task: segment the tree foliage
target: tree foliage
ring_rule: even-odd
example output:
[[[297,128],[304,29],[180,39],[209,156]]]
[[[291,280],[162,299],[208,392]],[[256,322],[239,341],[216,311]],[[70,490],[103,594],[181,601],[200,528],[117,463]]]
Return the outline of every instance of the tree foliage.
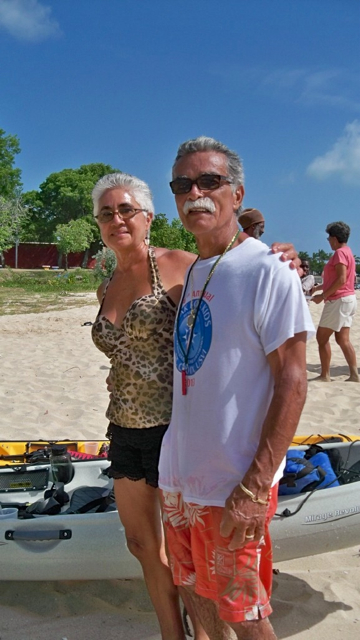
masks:
[[[38,191],[31,191],[24,194],[24,201],[31,214],[26,222],[22,239],[27,241],[44,242],[52,242],[56,228],[60,225],[67,225],[71,220],[84,219],[92,226],[94,242],[91,248],[95,251],[100,247],[100,234],[92,213],[93,208],[91,196],[92,189],[97,181],[107,173],[119,172],[119,170],[103,163],[81,165],[79,169],[65,169],[57,173],[51,173],[40,186]],[[174,219],[169,223],[165,214],[160,213],[155,216],[151,228],[151,243],[155,246],[161,246],[171,249],[181,249],[197,253],[196,244],[192,235],[183,228],[180,220]]]
[[[68,265],[67,257],[69,253],[75,252],[74,253],[83,251],[89,247],[94,237],[94,233],[92,225],[85,219],[81,218],[82,219],[72,220],[66,224],[61,224],[56,227],[54,240],[58,247],[59,251],[65,255],[65,268],[67,271]]]
[[[356,274],[359,275],[360,275],[360,257],[355,255],[354,256],[355,262]]]
[[[9,204],[4,198],[0,197],[0,253],[8,249],[12,246],[12,237],[11,218],[11,214],[9,208]]]
[[[27,230],[29,240],[43,242],[51,242],[56,227],[60,224],[66,224],[72,220],[85,218],[94,229],[94,238],[100,238],[98,228],[93,218],[92,212],[93,208],[91,196],[92,189],[97,181],[106,174],[120,171],[109,165],[100,162],[81,166],[77,169],[65,169],[59,172],[50,174],[40,186],[38,191],[27,192],[24,197],[31,211],[31,217]]]
[[[323,250],[319,249],[317,252],[313,253],[309,261],[310,263],[310,270],[316,274],[321,275],[323,271],[325,265],[331,257],[333,253],[328,253]]]
[[[0,252],[2,253],[13,246],[22,239],[22,231],[27,218],[29,214],[21,196],[17,194],[11,200],[6,200],[0,196]]]
[[[95,260],[94,275],[98,278],[110,278],[112,275],[116,266],[116,256],[114,252],[107,247],[103,247],[92,257],[96,259]]]
[[[309,263],[311,259],[308,253],[307,252],[299,251],[298,254],[299,259],[302,261],[309,261]]]
[[[6,200],[10,200],[15,197],[16,193],[21,187],[21,170],[18,168],[14,168],[15,156],[20,153],[20,144],[17,136],[8,134],[2,129],[0,129],[0,196]]]
[[[164,247],[170,249],[180,249],[195,253],[197,253],[197,249],[194,237],[192,234],[186,231],[179,219],[174,219],[169,223],[165,214],[160,213],[155,216],[151,226],[150,241],[153,246]]]

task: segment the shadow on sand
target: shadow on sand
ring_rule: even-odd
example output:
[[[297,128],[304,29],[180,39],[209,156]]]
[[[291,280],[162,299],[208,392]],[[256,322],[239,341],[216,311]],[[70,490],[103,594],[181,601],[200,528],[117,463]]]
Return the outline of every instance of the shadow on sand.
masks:
[[[349,369],[345,363],[344,366],[330,366],[330,377],[334,379],[342,376],[347,377],[349,376]],[[320,364],[312,365],[314,364],[306,364],[306,368],[309,373],[314,373],[320,375],[321,368]],[[315,379],[314,378],[308,380],[311,382]],[[360,373],[360,369],[358,369],[359,374]]]
[[[329,615],[339,610],[348,611],[353,608],[341,602],[326,601],[323,592],[315,590],[304,580],[292,575],[285,573],[274,574],[273,585],[272,606],[274,611],[271,617],[271,621],[278,639],[288,638],[295,634],[309,630],[323,620]]]

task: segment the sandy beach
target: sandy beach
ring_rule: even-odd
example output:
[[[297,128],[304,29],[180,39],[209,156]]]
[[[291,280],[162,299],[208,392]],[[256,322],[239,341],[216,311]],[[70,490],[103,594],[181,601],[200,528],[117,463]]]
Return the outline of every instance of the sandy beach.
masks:
[[[95,295],[87,306],[63,311],[0,317],[0,440],[55,439],[103,439],[108,425],[104,414],[108,401],[105,383],[109,367],[107,359],[92,345],[91,327],[85,324],[94,320],[97,309]],[[87,582],[0,582],[0,640],[94,640],[104,636],[109,640],[160,640],[156,620],[142,581],[115,580]],[[274,577],[273,609],[272,621],[279,639],[357,640],[360,633],[360,531],[359,545],[345,550],[276,564],[279,574]],[[360,436],[360,385],[344,382],[349,373],[341,352],[333,340],[332,383],[314,381],[320,370],[316,340],[312,339],[307,347],[308,395],[297,433],[340,433]],[[359,310],[350,334],[360,362],[360,311]],[[323,307],[311,304],[310,308],[316,327]]]

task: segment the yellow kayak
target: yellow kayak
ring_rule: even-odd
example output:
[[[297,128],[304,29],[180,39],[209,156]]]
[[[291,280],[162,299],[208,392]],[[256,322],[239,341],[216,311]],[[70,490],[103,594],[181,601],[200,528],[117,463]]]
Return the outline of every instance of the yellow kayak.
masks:
[[[104,450],[106,450],[107,441],[102,440],[94,441],[68,440],[55,440],[51,441],[41,440],[36,440],[32,441],[16,441],[0,442],[0,467],[9,464],[16,464],[25,462],[36,452],[44,450],[46,456],[46,451],[49,458],[51,445],[55,444],[65,446],[68,451],[78,453],[89,455],[102,455]]]

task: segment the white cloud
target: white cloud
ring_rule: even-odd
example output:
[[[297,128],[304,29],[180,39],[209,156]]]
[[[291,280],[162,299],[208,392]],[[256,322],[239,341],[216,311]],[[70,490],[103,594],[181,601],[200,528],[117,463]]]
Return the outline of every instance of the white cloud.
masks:
[[[269,70],[262,67],[244,67],[235,63],[224,68],[213,66],[210,72],[223,80],[232,87],[235,80],[241,82],[245,91],[265,94],[276,100],[303,105],[307,107],[315,107],[322,106],[351,111],[359,112],[360,108],[359,94],[360,82],[359,75],[346,68],[337,67],[323,68],[316,68],[300,67],[296,68],[284,67]]]
[[[316,179],[320,180],[324,180],[337,175],[344,183],[360,186],[360,120],[354,120],[353,122],[346,125],[344,133],[335,143],[331,149],[323,155],[315,158],[307,168],[307,174]]]
[[[294,101],[307,106],[312,106],[323,105],[354,110],[358,111],[360,106],[358,98],[359,79],[347,70],[336,68],[331,68],[319,70],[312,70],[304,68],[294,69],[290,69],[282,68],[268,74],[263,78],[263,86],[268,88],[272,87],[275,93],[282,92],[282,97],[286,96]]]
[[[34,42],[40,41],[50,37],[60,35],[60,30],[59,25],[51,16],[51,8],[42,4],[37,0],[0,0],[0,27],[8,31],[11,35],[20,40],[24,40]]]

